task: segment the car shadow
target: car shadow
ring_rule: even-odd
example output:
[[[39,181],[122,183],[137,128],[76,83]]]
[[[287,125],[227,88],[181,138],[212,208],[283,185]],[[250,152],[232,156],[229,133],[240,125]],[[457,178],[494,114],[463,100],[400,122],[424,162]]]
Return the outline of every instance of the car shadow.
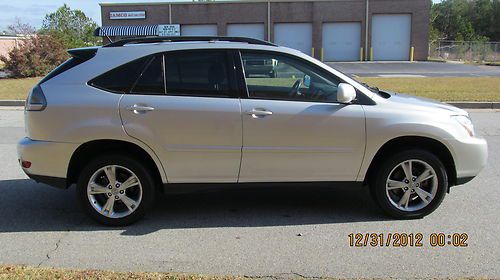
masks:
[[[57,189],[26,179],[0,181],[0,233],[51,231],[83,231],[122,230],[122,235],[143,235],[165,229],[240,227],[263,227],[365,222],[388,220],[372,201],[366,188],[356,187],[326,187],[308,186],[284,188],[271,187],[255,189],[240,189],[197,193],[160,196],[152,210],[145,218],[133,225],[123,228],[112,228],[99,225],[84,215],[77,202],[74,187],[66,191]]]

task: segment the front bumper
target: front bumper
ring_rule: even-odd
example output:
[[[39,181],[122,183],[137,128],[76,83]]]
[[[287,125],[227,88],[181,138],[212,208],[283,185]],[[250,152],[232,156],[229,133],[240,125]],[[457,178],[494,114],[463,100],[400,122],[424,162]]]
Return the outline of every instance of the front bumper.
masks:
[[[28,176],[36,181],[59,187],[66,187],[66,180],[69,163],[74,152],[78,147],[78,144],[33,140],[25,136],[17,145],[18,158],[24,161],[28,161],[32,164],[28,169],[21,166],[23,170]]]
[[[464,184],[473,179],[486,166],[488,157],[488,148],[486,140],[481,138],[471,137],[470,138],[458,139],[447,139],[451,149],[455,164],[457,176],[457,185]]]

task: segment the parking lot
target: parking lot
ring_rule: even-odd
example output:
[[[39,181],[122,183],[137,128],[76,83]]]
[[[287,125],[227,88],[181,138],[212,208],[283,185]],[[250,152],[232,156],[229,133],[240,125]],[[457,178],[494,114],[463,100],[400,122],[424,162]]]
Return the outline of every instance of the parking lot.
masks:
[[[500,77],[500,66],[477,65],[458,63],[453,63],[431,62],[365,62],[361,63],[357,62],[336,62],[327,64],[345,73],[356,75],[362,77]]]
[[[15,145],[24,134],[22,110],[1,108],[0,113],[0,159],[0,264],[25,264],[48,267],[107,269],[125,271],[153,271],[199,273],[215,275],[240,275],[269,278],[326,277],[351,278],[418,278],[475,277],[500,278],[500,243],[497,236],[500,231],[500,173],[500,111],[485,110],[471,112],[477,131],[488,140],[490,156],[488,166],[476,179],[464,186],[454,188],[437,211],[424,219],[400,221],[387,219],[371,201],[366,189],[349,188],[321,189],[278,189],[231,191],[161,197],[154,210],[142,221],[128,228],[110,228],[99,226],[87,218],[78,207],[73,189],[63,191],[39,184],[27,179],[18,166]],[[349,247],[348,234],[359,233],[420,233],[424,234],[423,247]],[[429,246],[430,233],[466,233],[469,237],[465,248]]]

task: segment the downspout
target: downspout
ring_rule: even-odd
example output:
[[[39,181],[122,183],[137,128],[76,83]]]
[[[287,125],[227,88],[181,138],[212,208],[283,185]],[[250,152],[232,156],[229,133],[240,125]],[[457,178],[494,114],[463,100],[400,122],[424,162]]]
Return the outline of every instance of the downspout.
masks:
[[[169,11],[169,24],[172,24],[172,4],[170,4],[168,5]]]
[[[271,5],[270,1],[268,1],[268,5],[267,10],[268,8],[267,19],[267,41],[271,42]]]
[[[368,44],[369,46],[368,41],[369,35],[368,37],[369,29],[369,0],[366,0],[366,7],[365,24],[365,60],[368,61],[368,51],[369,53]]]

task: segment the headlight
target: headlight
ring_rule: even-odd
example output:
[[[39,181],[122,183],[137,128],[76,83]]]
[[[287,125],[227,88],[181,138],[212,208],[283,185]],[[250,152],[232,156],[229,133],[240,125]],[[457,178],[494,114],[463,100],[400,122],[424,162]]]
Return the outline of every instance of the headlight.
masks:
[[[474,136],[475,134],[474,128],[473,124],[471,120],[468,116],[464,115],[457,115],[451,117],[458,122],[462,127],[464,127],[470,136]]]

